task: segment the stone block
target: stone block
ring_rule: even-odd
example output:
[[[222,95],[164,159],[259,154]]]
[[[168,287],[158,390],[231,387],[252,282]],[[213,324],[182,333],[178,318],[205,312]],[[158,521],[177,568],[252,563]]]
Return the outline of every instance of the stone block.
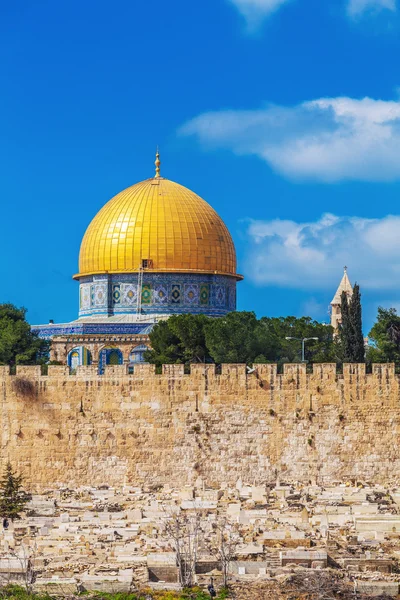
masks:
[[[180,499],[183,500],[192,500],[194,497],[194,488],[190,486],[188,486],[183,488],[178,492],[178,494]]]
[[[142,510],[138,508],[137,509],[129,510],[127,513],[127,520],[134,523],[139,523],[142,521],[143,517]]]
[[[380,364],[372,364],[372,374],[375,379],[382,382],[382,384],[386,383],[393,379],[395,375],[395,363],[384,363]]]
[[[336,363],[319,363],[317,364],[313,364],[313,375],[316,379],[327,380],[335,380],[337,372]]]
[[[244,364],[222,364],[221,366],[221,370],[222,376],[233,377],[245,377],[247,372],[246,369],[246,365]]]
[[[249,544],[245,544],[238,546],[236,553],[239,556],[243,556],[261,554],[263,553],[263,546],[258,544],[250,543]]]
[[[364,378],[366,373],[366,365],[364,364],[343,364],[343,373],[345,380],[347,380],[351,378],[355,378],[356,380],[360,378]]]
[[[304,377],[306,374],[306,364],[298,363],[293,364],[287,363],[283,365],[283,375],[287,377]]]
[[[389,596],[396,597],[399,593],[399,582],[377,581],[356,581],[355,588],[359,594],[363,594],[371,596]]]
[[[37,379],[41,377],[41,367],[40,365],[36,365],[28,366],[17,365],[16,369],[16,373],[17,377],[24,377],[30,379]]]
[[[154,378],[155,376],[155,371],[156,365],[154,364],[135,364],[134,367],[133,373],[133,377],[138,378]]]
[[[235,518],[239,518],[241,509],[241,503],[230,503],[227,508],[227,515],[230,517]]]
[[[65,378],[69,377],[70,373],[70,369],[68,366],[56,365],[49,365],[48,368],[48,377],[61,378]]]
[[[196,377],[215,376],[215,364],[191,364],[190,367],[190,375],[194,377]]]
[[[76,378],[85,380],[90,379],[97,378],[99,377],[98,372],[98,367],[97,365],[93,365],[85,366],[81,365],[76,368]]]
[[[254,502],[258,502],[265,503],[266,501],[266,490],[264,486],[253,486],[251,489],[251,497]]]
[[[275,364],[255,364],[254,367],[259,378],[263,380],[268,380],[266,381],[271,382],[276,379],[277,373],[277,365]]]
[[[3,379],[9,376],[10,372],[10,368],[9,366],[5,366],[1,365],[0,368],[0,379]]]
[[[127,372],[128,366],[125,364],[121,365],[106,365],[104,371],[104,376],[107,378],[118,379],[122,378],[127,375]]]
[[[162,365],[162,373],[165,377],[172,378],[179,378],[184,376],[184,365],[174,364],[169,364],[167,365]]]

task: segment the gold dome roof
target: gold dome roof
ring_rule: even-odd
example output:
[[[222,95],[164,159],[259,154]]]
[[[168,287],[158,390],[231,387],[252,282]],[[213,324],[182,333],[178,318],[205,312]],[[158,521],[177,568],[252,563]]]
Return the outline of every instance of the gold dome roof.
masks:
[[[98,213],[91,222],[84,236],[81,246],[79,260],[79,273],[75,278],[87,275],[106,273],[129,273],[138,271],[144,259],[151,261],[147,270],[154,272],[189,272],[230,275],[242,280],[242,276],[236,274],[236,256],[234,244],[227,228],[222,220],[212,207],[196,194],[179,184],[160,177],[158,164],[156,177],[136,184],[124,190],[111,199]]]

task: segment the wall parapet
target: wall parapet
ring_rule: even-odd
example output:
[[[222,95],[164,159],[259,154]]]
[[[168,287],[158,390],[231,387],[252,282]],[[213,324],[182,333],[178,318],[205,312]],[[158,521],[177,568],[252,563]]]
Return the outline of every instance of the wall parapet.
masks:
[[[9,366],[0,366],[0,380],[17,376],[35,380],[42,379],[49,381],[55,379],[97,380],[101,382],[110,379],[124,379],[128,378],[132,380],[157,378],[195,380],[200,378],[227,379],[231,381],[245,381],[251,386],[253,381],[258,381],[270,386],[278,385],[278,387],[293,386],[300,388],[307,387],[318,381],[325,382],[344,381],[346,385],[362,384],[367,385],[369,381],[376,382],[387,386],[397,380],[394,363],[373,364],[371,373],[366,373],[366,364],[343,364],[343,374],[337,373],[336,363],[316,363],[312,365],[312,373],[307,372],[306,365],[299,363],[288,363],[283,365],[283,374],[278,374],[277,364],[255,364],[252,369],[247,369],[246,364],[222,364],[218,372],[215,364],[191,364],[190,369],[190,374],[186,374],[182,364],[163,364],[161,374],[156,374],[155,364],[137,364],[131,373],[127,365],[107,366],[103,375],[99,375],[97,365],[79,366],[72,373],[68,366],[49,365],[47,375],[42,375],[40,365],[26,366],[18,365],[16,369],[16,375],[11,375]]]

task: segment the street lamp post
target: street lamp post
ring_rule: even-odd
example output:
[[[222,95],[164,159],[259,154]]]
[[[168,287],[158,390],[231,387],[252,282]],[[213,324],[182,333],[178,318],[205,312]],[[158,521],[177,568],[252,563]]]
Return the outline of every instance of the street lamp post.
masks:
[[[302,345],[302,361],[304,364],[305,360],[305,343],[310,340],[317,340],[317,342],[319,338],[317,337],[311,337],[301,338],[286,336],[285,339],[288,340],[294,340],[301,341]]]

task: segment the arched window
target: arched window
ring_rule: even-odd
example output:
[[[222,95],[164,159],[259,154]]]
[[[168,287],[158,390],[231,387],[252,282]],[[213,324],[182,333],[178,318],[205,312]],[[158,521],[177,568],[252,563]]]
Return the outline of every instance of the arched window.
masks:
[[[118,348],[112,347],[105,347],[100,351],[99,356],[98,367],[98,371],[100,375],[104,374],[104,370],[106,365],[123,365],[123,356],[122,352]]]
[[[69,352],[67,360],[69,366],[73,371],[79,366],[87,366],[91,364],[92,360],[90,351],[86,348],[82,346],[73,349]]]
[[[141,363],[146,361],[145,360],[144,355],[146,351],[150,350],[150,348],[144,344],[142,344],[132,349],[129,356],[129,364]]]
[[[108,359],[107,364],[110,365],[117,365],[121,364],[120,362],[120,358],[121,352],[118,350],[112,350],[108,355]]]

